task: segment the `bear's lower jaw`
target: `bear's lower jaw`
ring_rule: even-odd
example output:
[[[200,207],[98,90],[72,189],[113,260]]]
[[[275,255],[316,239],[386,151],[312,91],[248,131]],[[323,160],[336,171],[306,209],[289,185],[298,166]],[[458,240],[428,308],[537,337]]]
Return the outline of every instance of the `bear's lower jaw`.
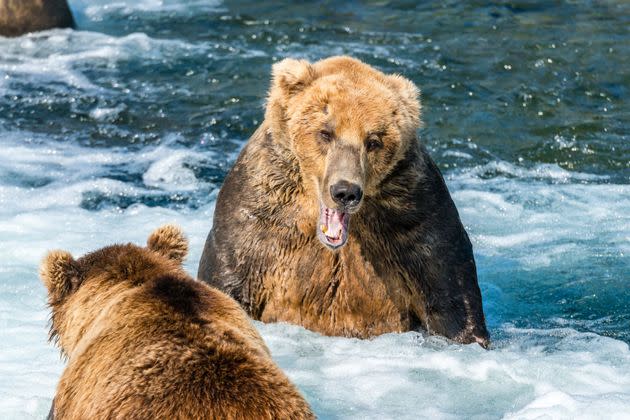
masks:
[[[333,250],[339,248],[347,242],[350,214],[339,210],[326,207],[323,203],[320,203],[320,212],[317,227],[317,237],[324,245]]]

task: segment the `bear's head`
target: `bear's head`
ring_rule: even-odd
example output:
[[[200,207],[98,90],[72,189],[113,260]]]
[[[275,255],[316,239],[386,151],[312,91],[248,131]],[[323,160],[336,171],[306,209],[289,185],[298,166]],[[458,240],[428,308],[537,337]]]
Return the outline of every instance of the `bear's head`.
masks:
[[[332,249],[340,248],[347,240],[350,215],[358,211],[364,198],[377,194],[381,183],[416,142],[416,132],[420,124],[420,112],[419,91],[412,82],[398,75],[387,75],[355,59],[348,57],[333,57],[314,63],[303,60],[286,59],[274,65],[266,115],[274,141],[280,142],[296,157],[307,192],[315,197],[319,204],[319,217],[316,230],[321,242]]]
[[[45,257],[40,268],[40,276],[48,292],[48,302],[52,312],[51,339],[56,339],[64,353],[68,354],[80,338],[80,331],[90,323],[116,291],[127,289],[141,284],[157,275],[183,271],[182,263],[188,252],[188,242],[180,228],[173,225],[164,225],[156,230],[149,236],[146,247],[129,244],[108,246],[87,254],[75,260],[69,252],[61,250],[50,251]]]

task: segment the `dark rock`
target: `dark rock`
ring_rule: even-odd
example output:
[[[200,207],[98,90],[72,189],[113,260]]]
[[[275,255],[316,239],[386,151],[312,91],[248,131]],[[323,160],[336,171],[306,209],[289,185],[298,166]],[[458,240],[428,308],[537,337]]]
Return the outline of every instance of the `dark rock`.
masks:
[[[59,27],[59,28],[74,27],[74,21],[66,0],[0,0],[0,36],[6,36],[10,37],[19,36],[29,32],[39,31]]]

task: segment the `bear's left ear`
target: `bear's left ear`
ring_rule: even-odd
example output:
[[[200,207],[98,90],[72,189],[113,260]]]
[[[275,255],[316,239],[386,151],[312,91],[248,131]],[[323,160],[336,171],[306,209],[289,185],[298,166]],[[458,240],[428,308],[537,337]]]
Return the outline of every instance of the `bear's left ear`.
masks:
[[[184,260],[188,252],[188,242],[182,230],[177,225],[164,225],[153,232],[149,237],[147,241],[148,248],[170,259],[172,259],[180,263]]]
[[[315,70],[312,64],[305,60],[299,60],[288,58],[276,63],[272,67],[272,84],[270,94],[271,97],[274,93],[282,93],[285,99],[303,90],[315,80],[316,76]]]
[[[393,75],[388,75],[387,78],[391,86],[400,96],[403,105],[402,107],[403,115],[414,130],[420,126],[421,122],[421,106],[419,98],[420,92],[416,85],[411,81],[400,75],[395,74]]]
[[[58,303],[79,286],[79,272],[77,263],[69,252],[60,250],[55,250],[48,253],[45,257],[40,267],[40,276],[48,291],[49,301],[52,304]]]

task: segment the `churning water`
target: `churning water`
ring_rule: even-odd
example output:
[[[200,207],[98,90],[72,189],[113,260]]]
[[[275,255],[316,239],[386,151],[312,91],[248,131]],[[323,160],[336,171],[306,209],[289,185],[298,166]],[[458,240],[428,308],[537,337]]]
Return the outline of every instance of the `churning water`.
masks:
[[[419,133],[443,171],[474,245],[487,318],[494,344],[491,352],[416,333],[390,334],[366,341],[323,337],[295,326],[257,324],[278,363],[298,385],[321,418],[533,418],[544,414],[554,418],[626,418],[630,417],[630,111],[630,7],[626,1],[431,1],[419,6],[411,1],[287,3],[151,0],[71,0],[79,30],[56,30],[10,39],[0,38],[0,418],[42,418],[47,412],[63,363],[56,348],[46,342],[48,313],[36,268],[46,249],[64,248],[77,255],[114,242],[144,242],[149,232],[163,222],[177,221],[188,232],[192,251],[186,267],[194,275],[205,237],[211,226],[216,192],[243,144],[261,120],[271,63],[286,56],[316,59],[337,54],[351,54],[387,72],[400,72],[422,88],[425,128]]]

